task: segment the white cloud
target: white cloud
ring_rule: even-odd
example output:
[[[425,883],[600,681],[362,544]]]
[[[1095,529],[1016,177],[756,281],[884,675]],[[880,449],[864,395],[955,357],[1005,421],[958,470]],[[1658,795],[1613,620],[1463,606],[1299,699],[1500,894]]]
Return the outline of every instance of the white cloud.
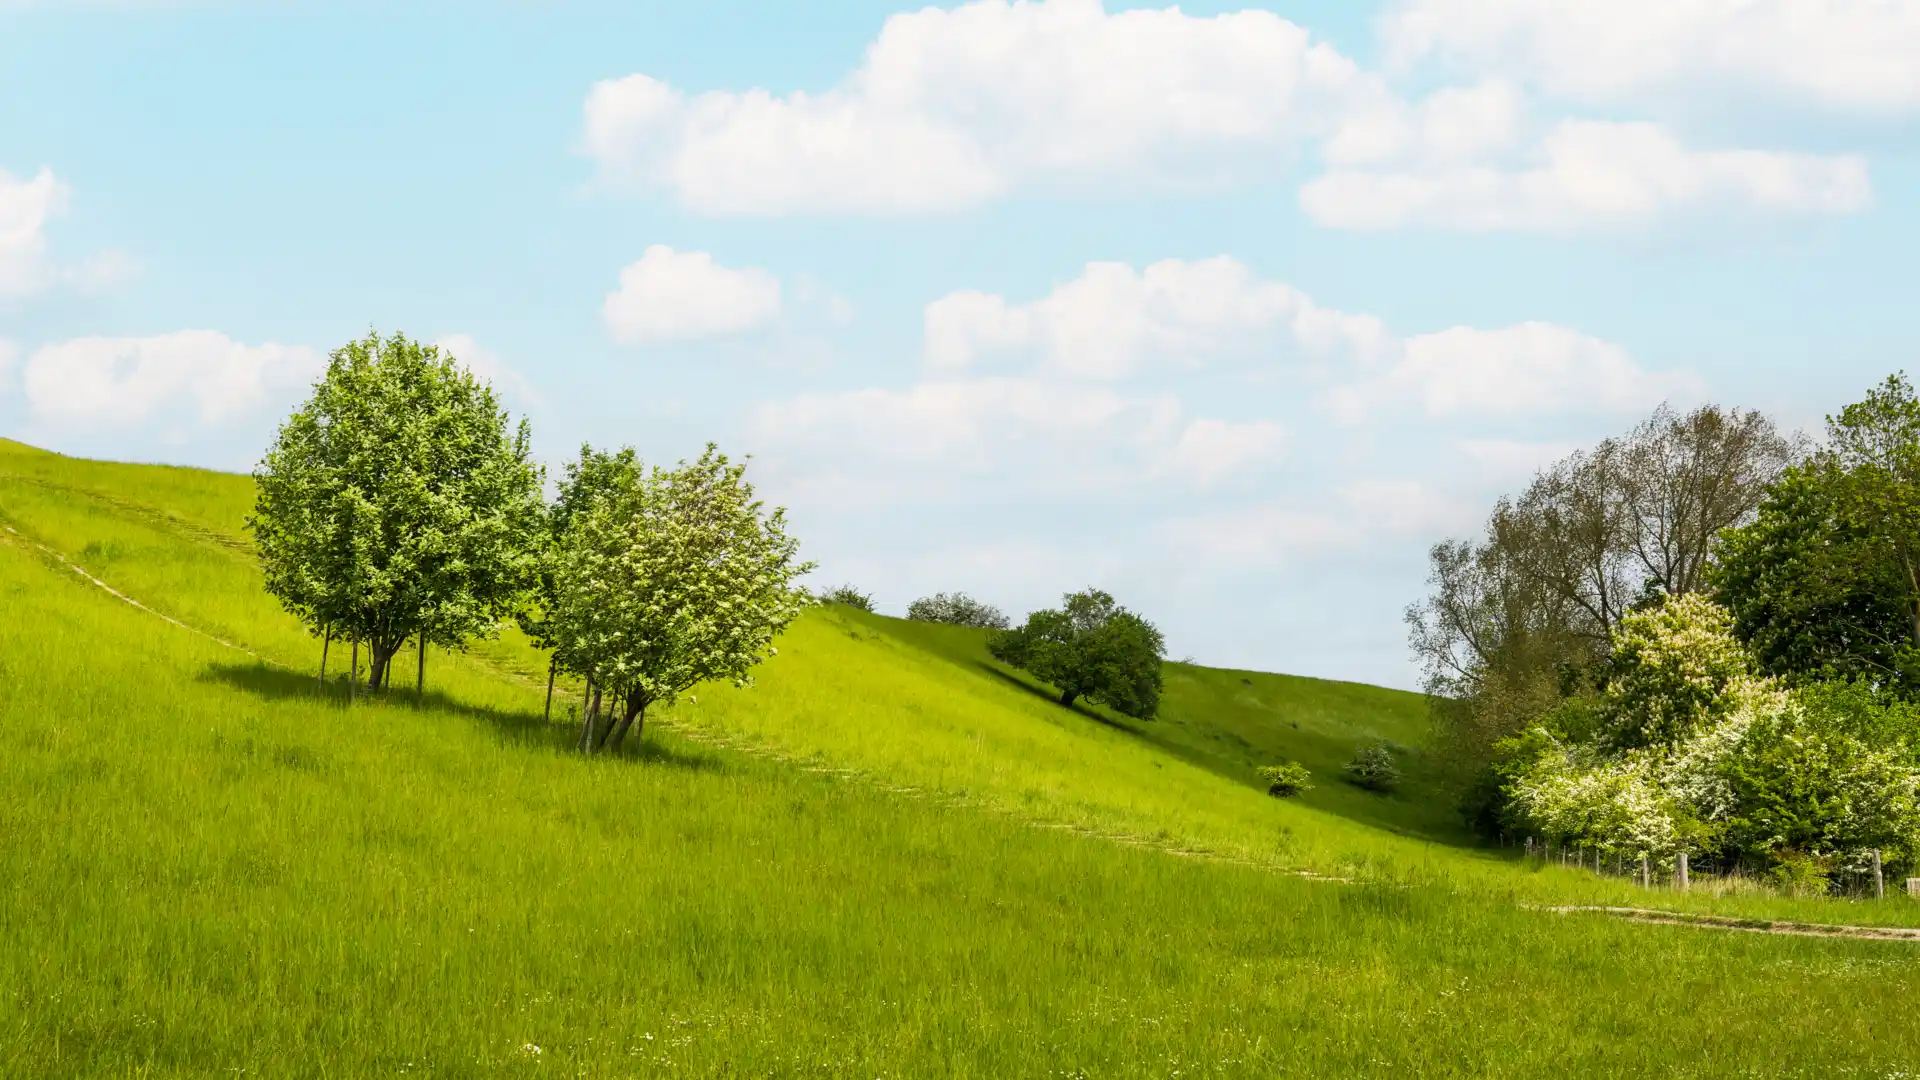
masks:
[[[64,210],[69,196],[68,188],[47,168],[43,168],[30,179],[20,179],[0,168],[0,297],[25,295],[38,291],[47,283],[50,273],[45,263],[45,226],[48,220]]]
[[[1690,150],[1657,124],[1565,121],[1546,138],[1530,162],[1516,167],[1445,159],[1400,168],[1366,169],[1338,166],[1301,188],[1300,205],[1318,223],[1342,228],[1381,229],[1420,225],[1482,230],[1573,230],[1645,223],[1683,212],[1847,213],[1865,208],[1872,196],[1865,160],[1854,156],[1818,156],[1745,150]],[[1349,159],[1363,156],[1358,148],[1344,151]]]
[[[19,350],[17,344],[4,339],[0,339],[0,394],[5,394],[10,388],[12,368],[19,356]]]
[[[707,213],[884,212],[945,210],[972,205],[1025,186],[1082,188],[1122,176],[1153,186],[1206,187],[1287,158],[1299,139],[1329,131],[1350,98],[1368,93],[1375,81],[1301,27],[1262,10],[1195,18],[1174,8],[1107,13],[1099,0],[979,1],[948,10],[930,8],[889,17],[858,70],[824,94],[713,91],[692,97],[640,73],[598,83],[586,99],[584,147],[609,181],[667,188],[694,210]]]
[[[1354,553],[1383,543],[1404,546],[1408,540],[1438,537],[1473,525],[1477,507],[1413,480],[1359,480],[1340,487],[1315,507],[1297,502],[1260,505],[1174,519],[1161,530],[1168,544],[1212,563],[1233,566],[1262,566],[1304,562],[1336,552]]]
[[[1554,324],[1530,322],[1493,331],[1461,326],[1407,339],[1400,362],[1378,375],[1330,391],[1322,400],[1337,417],[1354,422],[1383,407],[1415,406],[1431,418],[1466,415],[1514,415],[1569,411],[1636,412],[1668,399],[1684,399],[1702,393],[1702,382],[1690,372],[1646,372],[1621,347]]]
[[[1089,262],[1081,275],[1037,301],[1011,305],[1000,295],[958,291],[928,304],[924,313],[924,359],[935,370],[962,370],[994,355],[1037,356],[1045,366],[1079,377],[1120,378],[1155,360],[1194,365],[1226,355],[1302,352],[1314,357],[1347,356],[1366,360],[1379,354],[1391,341],[1383,323],[1371,316],[1347,314],[1318,306],[1301,291],[1281,282],[1261,280],[1237,260],[1222,256],[1199,260],[1164,259],[1137,271],[1125,263]]]
[[[1434,56],[1464,69],[1505,71],[1562,96],[1589,102],[1615,102],[1659,95],[1720,90],[1733,94],[1761,93],[1843,109],[1890,113],[1920,110],[1920,6],[1904,0],[1407,0],[1381,22],[1389,55],[1403,63]]]
[[[1121,489],[1147,479],[1209,488],[1276,464],[1284,456],[1287,439],[1281,426],[1271,421],[1231,422],[1211,418],[1186,419],[1179,404],[1167,396],[1126,396],[1103,386],[1034,377],[992,377],[929,381],[901,390],[875,388],[805,395],[759,406],[750,423],[756,440],[794,466],[811,471],[810,490],[837,503],[871,502],[891,493],[907,496],[970,479],[1024,489],[1093,491]]]
[[[307,382],[324,368],[324,361],[313,349],[270,343],[251,347],[211,331],[188,330],[144,338],[87,337],[45,346],[33,353],[24,370],[25,395],[36,420],[63,428],[98,428],[136,424],[176,409],[191,409],[202,425],[238,419],[268,400]]]
[[[1465,439],[1456,444],[1461,454],[1478,467],[1484,480],[1503,483],[1525,478],[1551,463],[1567,456],[1580,448],[1580,444],[1565,441],[1529,442],[1501,439]]]
[[[681,341],[746,332],[770,324],[781,311],[781,289],[777,278],[758,268],[736,270],[719,265],[708,252],[678,252],[666,245],[649,245],[642,258],[621,270],[618,289],[606,296],[602,314],[614,339],[629,344]]]

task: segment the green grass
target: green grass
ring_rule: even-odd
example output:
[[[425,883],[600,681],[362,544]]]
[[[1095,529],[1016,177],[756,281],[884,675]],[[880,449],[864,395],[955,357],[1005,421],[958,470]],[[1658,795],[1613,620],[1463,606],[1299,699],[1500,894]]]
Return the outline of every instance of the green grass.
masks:
[[[237,527],[250,499],[243,478],[71,461],[0,443],[0,544],[0,1074],[26,1076],[1043,1076],[1608,1075],[1889,1076],[1913,1070],[1920,1039],[1906,1018],[1920,984],[1920,947],[1728,933],[1542,913],[1525,902],[1647,896],[1570,871],[1538,871],[1392,831],[1440,835],[1440,811],[1415,799],[1287,804],[1259,794],[1243,767],[1277,751],[1323,764],[1368,734],[1412,741],[1419,719],[1388,692],[1241,673],[1175,669],[1166,719],[1135,731],[1058,707],[978,661],[978,640],[832,609],[808,615],[750,691],[713,688],[649,728],[642,751],[616,760],[577,759],[566,724],[542,722],[539,659],[510,637],[463,656],[431,655],[426,706],[315,691],[317,646],[262,598]],[[114,600],[26,542],[46,543],[141,602],[266,657],[261,662]],[[1748,900],[1716,909],[1898,921],[1909,906]],[[1286,869],[1346,873],[1354,885],[1308,880]]]

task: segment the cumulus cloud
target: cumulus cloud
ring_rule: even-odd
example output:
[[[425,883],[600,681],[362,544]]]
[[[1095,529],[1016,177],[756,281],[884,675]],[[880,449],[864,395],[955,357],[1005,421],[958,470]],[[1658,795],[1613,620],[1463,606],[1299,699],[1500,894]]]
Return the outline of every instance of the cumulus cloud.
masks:
[[[245,345],[213,331],[189,330],[148,337],[86,337],[45,346],[34,352],[24,367],[25,397],[36,421],[62,429],[115,427],[138,424],[173,410],[187,410],[203,425],[232,420],[308,382],[324,368],[323,358],[310,348],[277,344]]]
[[[924,312],[924,360],[935,370],[961,370],[995,356],[1037,357],[1047,367],[1079,377],[1120,378],[1156,361],[1195,365],[1224,356],[1288,353],[1368,360],[1380,354],[1391,341],[1383,322],[1371,316],[1347,314],[1316,305],[1306,294],[1284,283],[1259,279],[1248,267],[1228,256],[1197,260],[1167,259],[1138,270],[1121,262],[1089,262],[1081,275],[1029,304],[1011,304],[1001,295],[958,291],[928,304]]]
[[[1354,422],[1383,407],[1413,407],[1433,418],[1464,415],[1498,416],[1573,411],[1628,412],[1652,407],[1663,400],[1695,397],[1704,390],[1699,378],[1688,372],[1650,372],[1639,366],[1623,348],[1555,324],[1529,322],[1493,331],[1460,326],[1407,339],[1400,361],[1379,374],[1329,391],[1322,400],[1337,417]]]
[[[1884,113],[1920,111],[1920,5],[1894,0],[1526,0],[1407,0],[1381,21],[1389,56],[1403,64],[1431,57],[1464,69],[1505,71],[1560,96],[1592,103],[1610,103],[1675,93],[1763,93],[1840,109]]]
[[[1188,16],[1177,9],[1106,12],[1099,0],[979,1],[948,10],[930,8],[889,17],[861,65],[839,85],[821,94],[715,91],[691,96],[642,73],[598,83],[586,97],[583,148],[610,182],[663,188],[704,214],[941,211],[977,204],[1021,186],[1080,187],[1121,177],[1149,186],[1206,187],[1287,158],[1301,139],[1329,131],[1352,97],[1368,93],[1376,81],[1308,31],[1271,13],[1251,10],[1209,17]]]
[[[1416,480],[1372,480],[1354,481],[1334,490],[1327,499],[1313,505],[1298,502],[1272,503],[1174,519],[1161,530],[1168,543],[1214,563],[1241,567],[1282,565],[1309,560],[1335,552],[1354,552],[1378,544],[1398,544],[1448,535],[1475,523],[1477,507]]]
[[[48,220],[64,210],[69,196],[68,188],[48,168],[41,168],[32,178],[22,179],[0,168],[0,297],[26,295],[39,290],[47,283],[50,273],[45,261],[45,227]]]
[[[781,286],[771,274],[757,268],[733,269],[720,265],[706,252],[680,252],[658,243],[648,247],[641,258],[620,271],[618,288],[604,299],[603,317],[613,338],[625,344],[643,344],[688,340],[741,333],[765,327],[781,312]]]
[[[1856,156],[1820,156],[1745,150],[1693,150],[1656,124],[1565,121],[1555,128],[1527,163],[1513,167],[1475,162],[1429,161],[1402,168],[1372,169],[1336,167],[1305,185],[1300,194],[1301,207],[1318,223],[1342,228],[1381,229],[1418,225],[1480,230],[1573,230],[1647,223],[1683,212],[1831,214],[1859,211],[1872,201],[1866,161]]]
[[[805,395],[759,406],[750,423],[758,444],[817,471],[826,490],[844,499],[871,499],[889,491],[905,495],[925,490],[934,474],[952,482],[981,481],[1032,490],[1116,490],[1148,479],[1210,487],[1278,463],[1286,451],[1283,427],[1271,421],[1233,422],[1208,418],[1189,419],[1176,399],[1162,395],[1127,395],[1101,385],[1030,376],[991,376],[982,378],[933,380],[898,390],[879,388]]]

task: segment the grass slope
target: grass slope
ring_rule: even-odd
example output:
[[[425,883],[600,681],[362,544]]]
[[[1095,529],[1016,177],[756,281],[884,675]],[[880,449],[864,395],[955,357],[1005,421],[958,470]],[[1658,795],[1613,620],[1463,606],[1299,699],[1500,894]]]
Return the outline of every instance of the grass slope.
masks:
[[[824,611],[802,620],[754,691],[707,691],[649,733],[643,754],[588,762],[565,752],[571,733],[541,720],[536,658],[509,639],[467,657],[432,655],[426,705],[315,692],[313,643],[265,602],[236,527],[250,496],[238,477],[70,461],[1,445],[0,548],[0,1015],[0,1071],[8,1075],[635,1076],[1889,1075],[1912,1067],[1920,1039],[1902,1017],[1920,986],[1920,954],[1910,946],[1719,933],[1545,914],[1515,900],[1609,888],[1577,874],[1534,872],[1396,836],[1338,813],[1266,800],[1210,753],[1181,756],[915,641],[915,629]],[[45,543],[141,601],[268,658],[262,662],[110,598],[32,544]],[[1105,831],[1247,859],[1186,858],[1080,833]],[[1274,871],[1279,866],[1347,867],[1359,881],[1339,886]]]

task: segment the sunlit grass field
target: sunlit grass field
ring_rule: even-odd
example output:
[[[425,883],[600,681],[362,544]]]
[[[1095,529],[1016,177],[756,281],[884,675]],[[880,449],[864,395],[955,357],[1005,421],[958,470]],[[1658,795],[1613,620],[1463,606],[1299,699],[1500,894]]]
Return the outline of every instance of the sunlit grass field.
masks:
[[[511,635],[462,655],[430,654],[424,703],[403,689],[348,706],[339,681],[317,687],[319,647],[262,595],[240,525],[252,498],[244,477],[75,461],[0,442],[0,553],[0,1074],[24,1076],[1610,1076],[1897,1076],[1920,1067],[1920,945],[1728,933],[1541,912],[1535,904],[1621,902],[1850,922],[1920,923],[1920,904],[1674,897],[1463,846],[1418,755],[1419,701],[1374,688],[1175,666],[1164,715],[1149,725],[1061,709],[985,658],[977,635],[827,609],[803,618],[749,691],[710,687],[650,725],[639,753],[588,761],[567,753],[578,688],[562,687],[552,723],[543,722],[544,661]],[[1335,772],[1355,743],[1377,735],[1409,747],[1410,785],[1389,800],[1342,786]],[[1265,797],[1251,767],[1284,754],[1327,774],[1302,806]],[[37,545],[205,636],[114,599]]]

